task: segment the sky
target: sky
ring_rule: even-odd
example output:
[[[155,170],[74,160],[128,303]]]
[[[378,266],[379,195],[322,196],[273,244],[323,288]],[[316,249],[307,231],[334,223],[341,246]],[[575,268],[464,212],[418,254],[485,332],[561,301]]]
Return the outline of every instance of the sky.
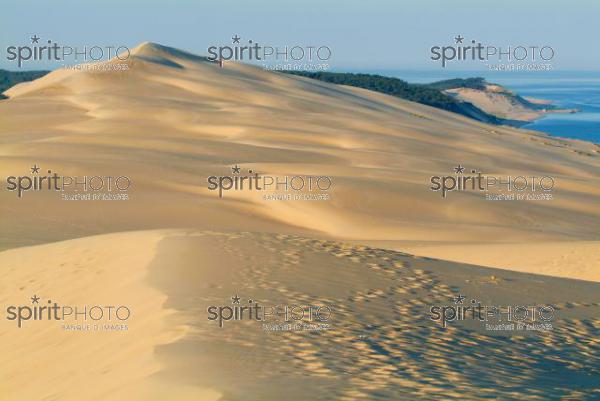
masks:
[[[7,47],[31,45],[30,37],[34,35],[69,46],[122,45],[132,48],[142,42],[151,41],[205,55],[209,46],[231,44],[234,35],[270,46],[328,46],[333,51],[329,62],[334,70],[365,69],[441,69],[440,63],[430,59],[432,46],[449,46],[455,43],[456,36],[499,47],[512,46],[551,46],[555,53],[552,62],[554,69],[600,71],[600,53],[595,42],[600,36],[600,0],[419,0],[415,1],[391,0],[288,1],[282,0],[212,0],[208,1],[104,0],[3,0],[0,17],[0,68],[17,70],[15,62],[8,60]],[[472,70],[482,67],[471,62],[455,62],[448,65],[449,70]],[[56,64],[38,61],[26,63],[22,69],[57,68]]]

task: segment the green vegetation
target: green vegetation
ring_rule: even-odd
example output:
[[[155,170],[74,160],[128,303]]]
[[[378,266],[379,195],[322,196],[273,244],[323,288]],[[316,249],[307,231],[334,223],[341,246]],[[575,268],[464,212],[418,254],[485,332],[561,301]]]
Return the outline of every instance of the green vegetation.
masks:
[[[443,90],[460,87],[465,87],[481,89],[486,87],[484,78],[454,79],[428,84],[412,84],[397,78],[371,74],[289,71],[287,73],[336,84],[358,87],[382,93],[415,102],[464,115],[471,118],[493,124],[504,124],[515,125],[519,123],[502,119],[487,113],[470,103],[461,101],[443,92]]]
[[[358,87],[398,97],[404,99],[451,111],[455,108],[458,103],[454,98],[441,92],[439,89],[432,88],[427,85],[411,84],[401,79],[369,74],[340,73],[324,72],[299,72],[295,71],[289,73],[336,84]]]
[[[441,90],[445,90],[459,88],[467,88],[481,90],[485,90],[487,83],[484,78],[480,77],[470,78],[464,79],[460,78],[444,80],[432,83],[427,85],[431,88]]]
[[[46,75],[50,71],[9,71],[0,69],[0,99],[7,98],[2,93],[11,87],[19,83],[31,81]]]

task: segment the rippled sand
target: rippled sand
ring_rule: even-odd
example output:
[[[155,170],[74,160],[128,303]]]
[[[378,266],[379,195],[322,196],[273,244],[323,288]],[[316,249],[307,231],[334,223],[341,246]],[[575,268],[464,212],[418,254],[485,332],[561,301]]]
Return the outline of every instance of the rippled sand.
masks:
[[[599,284],[482,268],[408,255],[399,252],[281,234],[203,232],[192,230],[169,230],[106,235],[2,252],[0,262],[4,270],[0,301],[24,302],[34,294],[72,304],[107,301],[129,304],[133,312],[128,331],[120,333],[65,333],[57,322],[35,322],[15,333],[14,322],[0,322],[1,375],[3,399],[78,400],[83,392],[89,400],[147,399],[202,400],[306,400],[308,396],[320,400],[422,399],[427,400],[540,399],[589,400],[598,395]],[[550,332],[518,332],[500,334],[484,330],[479,322],[452,322],[445,328],[428,318],[431,305],[452,305],[457,293],[491,305],[553,305],[558,312]],[[222,328],[208,319],[207,306],[232,306],[232,296],[265,304],[331,305],[330,329],[316,332],[288,331],[265,331],[259,321],[226,321]],[[28,371],[52,364],[53,368],[31,377]],[[22,283],[20,288],[6,283]]]

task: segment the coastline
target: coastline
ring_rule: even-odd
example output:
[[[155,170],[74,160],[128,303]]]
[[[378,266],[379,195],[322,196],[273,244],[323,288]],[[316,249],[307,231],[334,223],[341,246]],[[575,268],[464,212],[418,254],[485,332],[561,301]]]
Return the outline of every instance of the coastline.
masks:
[[[600,144],[600,73],[596,71],[579,71],[571,70],[543,72],[538,74],[527,72],[499,73],[477,70],[457,70],[443,71],[439,70],[391,69],[368,69],[369,72],[401,78],[409,82],[422,83],[429,83],[451,78],[467,78],[477,76],[482,76],[491,82],[496,82],[514,91],[524,98],[538,98],[550,101],[562,109],[577,109],[578,113],[546,113],[536,120],[518,125],[521,129],[531,130],[548,134],[550,137],[572,139]]]

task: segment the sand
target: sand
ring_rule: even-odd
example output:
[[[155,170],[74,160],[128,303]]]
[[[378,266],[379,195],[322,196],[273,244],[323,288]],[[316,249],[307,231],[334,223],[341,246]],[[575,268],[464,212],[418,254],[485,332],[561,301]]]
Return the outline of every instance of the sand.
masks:
[[[1,305],[29,304],[33,295],[60,300],[64,303],[129,303],[136,312],[126,333],[66,333],[54,322],[36,322],[36,328],[14,328],[14,322],[0,321],[0,378],[0,400],[46,399],[52,400],[104,400],[235,400],[306,399],[305,388],[314,389],[313,399],[481,399],[487,397],[534,399],[547,395],[550,381],[557,399],[590,399],[594,393],[591,375],[597,374],[598,296],[598,235],[600,224],[599,146],[587,142],[553,138],[534,132],[484,124],[458,115],[361,89],[338,86],[226,62],[224,68],[187,53],[146,42],[135,50],[127,72],[59,71],[7,90],[8,99],[0,102],[0,169],[5,176],[29,175],[33,164],[66,175],[126,175],[133,179],[128,201],[63,201],[55,191],[26,192],[20,199],[11,191],[0,191],[0,235]],[[428,305],[449,301],[457,292],[498,304],[553,302],[561,311],[555,330],[543,335],[498,337],[468,325],[441,329],[425,317]],[[335,303],[340,318],[328,333],[264,333],[259,326],[234,323],[221,330],[205,318],[208,301],[228,305],[235,292],[267,302],[316,299]],[[453,192],[445,199],[428,187],[431,175],[450,175],[457,164],[495,175],[552,175],[557,180],[552,201],[487,201],[477,193]],[[207,176],[230,174],[234,165],[271,175],[329,175],[335,181],[328,201],[265,201],[257,191],[232,191],[222,198],[207,189]],[[31,378],[30,369],[47,369]]]
[[[0,249],[117,231],[176,227],[297,233],[348,240],[514,243],[598,240],[600,221],[599,149],[595,144],[547,137],[539,133],[483,124],[452,113],[356,88],[348,88],[270,72],[229,62],[225,67],[147,43],[136,50],[128,72],[56,71],[38,80],[11,88],[1,105],[0,168],[8,175],[27,175],[33,163],[66,175],[127,175],[132,177],[131,201],[113,203],[64,202],[54,193],[41,192],[18,199],[13,192],[2,191]],[[258,193],[239,193],[220,199],[207,190],[206,176],[228,174],[234,164],[269,175],[320,174],[334,177],[331,202],[264,202]],[[458,163],[494,175],[552,175],[556,180],[553,202],[484,202],[479,194],[457,192],[442,201],[438,192],[429,191],[430,176],[451,174]],[[45,210],[32,216],[16,210]]]
[[[549,108],[539,109],[530,107],[522,102],[518,101],[514,96],[515,94],[500,86],[496,85],[487,85],[485,90],[474,89],[470,88],[458,88],[443,91],[463,101],[471,103],[486,112],[493,115],[507,120],[523,122],[530,122],[538,119],[549,113],[573,113],[579,111],[575,109],[565,109]],[[528,102],[539,105],[551,105],[552,101],[541,99],[529,98],[525,98]]]
[[[546,383],[552,383],[552,393],[559,399],[590,399],[597,386],[597,346],[599,304],[597,294],[600,284],[483,268],[417,257],[392,251],[282,234],[204,232],[192,230],[162,230],[103,235],[1,252],[0,263],[10,283],[22,283],[22,288],[2,282],[0,301],[26,305],[30,296],[50,297],[68,305],[104,303],[126,305],[133,311],[126,332],[64,332],[57,321],[26,322],[24,327],[16,330],[14,322],[0,321],[0,351],[1,399],[80,400],[84,393],[86,400],[274,400],[279,399],[306,400],[308,387],[313,400],[407,399],[477,400],[492,396],[502,399],[538,399],[549,391]],[[457,322],[445,328],[428,319],[430,305],[448,305],[457,293],[494,305],[553,304],[560,319],[552,331],[540,334],[496,335],[468,322]],[[249,297],[262,304],[314,304],[331,306],[330,329],[317,332],[266,332],[258,321],[227,321],[222,328],[206,318],[209,305],[231,305],[234,294],[245,303]]]
[[[524,272],[533,271],[539,274],[600,282],[600,248],[596,241],[576,241],[572,242],[527,243],[448,245],[400,246],[398,247],[412,254],[463,262],[475,265],[494,267]]]
[[[502,92],[487,91],[467,88],[459,88],[444,91],[455,96],[461,100],[471,103],[488,113],[505,119],[521,121],[533,121],[543,116],[543,111],[539,110],[534,110],[514,101]]]

